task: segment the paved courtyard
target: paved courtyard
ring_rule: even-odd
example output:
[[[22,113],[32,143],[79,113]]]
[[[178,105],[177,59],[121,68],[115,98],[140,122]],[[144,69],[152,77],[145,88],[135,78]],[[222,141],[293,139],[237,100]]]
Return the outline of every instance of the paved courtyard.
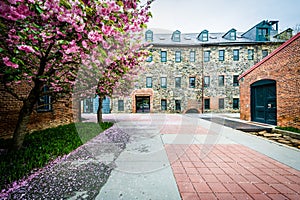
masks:
[[[110,115],[116,119],[107,119],[118,121],[117,125],[123,130],[129,132],[136,131],[135,138],[116,161],[117,167],[98,196],[99,199],[215,199],[300,199],[300,151],[247,134],[224,126],[199,119],[198,115],[163,115],[149,114],[147,115]]]
[[[300,150],[286,146],[211,122],[201,119],[198,115],[160,114],[109,114],[103,116],[105,121],[115,121],[114,127],[100,135],[90,142],[69,155],[57,163],[25,181],[8,192],[8,197],[12,199],[101,199],[105,200],[116,199],[166,200],[189,199],[300,199]],[[96,115],[86,115],[82,117],[90,121],[96,121]]]

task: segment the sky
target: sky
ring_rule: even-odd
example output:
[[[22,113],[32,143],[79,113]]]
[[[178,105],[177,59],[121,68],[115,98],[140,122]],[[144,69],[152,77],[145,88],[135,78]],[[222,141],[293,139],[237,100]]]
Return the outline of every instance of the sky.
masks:
[[[298,24],[300,24],[300,0],[155,0],[151,8],[151,12],[153,16],[148,24],[148,28],[157,32],[171,32],[178,30],[184,33],[199,33],[205,29],[211,32],[226,32],[233,28],[234,28],[239,32],[245,32],[263,20],[274,20],[279,21],[279,31],[282,31],[288,28],[293,28]]]

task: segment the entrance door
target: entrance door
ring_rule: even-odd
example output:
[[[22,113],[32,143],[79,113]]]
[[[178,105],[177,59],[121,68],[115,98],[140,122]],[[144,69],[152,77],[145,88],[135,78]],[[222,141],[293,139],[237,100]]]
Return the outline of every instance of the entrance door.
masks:
[[[276,98],[276,81],[272,80],[261,80],[251,85],[251,113],[252,121],[260,122],[275,125],[277,124],[277,119]]]
[[[149,113],[150,111],[150,98],[149,96],[145,96],[141,97],[137,96],[136,99],[136,112],[139,113]]]
[[[105,97],[105,99],[103,99],[102,104],[102,113],[105,114],[109,114],[110,112],[110,98],[109,97]]]

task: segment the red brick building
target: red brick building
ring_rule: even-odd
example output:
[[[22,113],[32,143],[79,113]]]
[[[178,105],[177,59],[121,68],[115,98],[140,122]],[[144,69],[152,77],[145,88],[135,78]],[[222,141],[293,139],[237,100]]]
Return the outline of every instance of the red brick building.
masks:
[[[300,128],[300,32],[279,47],[260,62],[253,66],[239,77],[240,89],[240,107],[241,119],[271,124],[279,126],[290,126]]]
[[[27,127],[29,131],[42,129],[56,126],[62,124],[67,124],[75,120],[74,118],[72,106],[72,102],[68,99],[58,99],[55,103],[50,101],[52,101],[50,96],[42,96],[39,101],[44,101],[42,106],[38,106],[39,102],[35,107],[30,119],[30,121]],[[21,108],[23,104],[22,101],[18,101],[15,97],[4,91],[3,85],[0,84],[0,138],[8,138],[12,137],[18,118],[19,113]],[[28,89],[23,86],[19,86],[17,92],[18,90],[18,95],[28,95]]]

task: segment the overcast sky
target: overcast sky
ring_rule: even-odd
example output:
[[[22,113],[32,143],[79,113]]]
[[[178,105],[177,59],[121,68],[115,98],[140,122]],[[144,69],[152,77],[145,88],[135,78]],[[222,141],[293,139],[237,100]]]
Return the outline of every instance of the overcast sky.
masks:
[[[148,24],[148,29],[164,29],[172,32],[178,29],[183,33],[199,33],[206,28],[210,32],[226,32],[232,28],[234,28],[239,32],[245,32],[263,20],[279,20],[279,30],[282,31],[288,28],[294,28],[296,24],[300,24],[300,0],[156,0],[152,5],[151,10],[153,17]]]

